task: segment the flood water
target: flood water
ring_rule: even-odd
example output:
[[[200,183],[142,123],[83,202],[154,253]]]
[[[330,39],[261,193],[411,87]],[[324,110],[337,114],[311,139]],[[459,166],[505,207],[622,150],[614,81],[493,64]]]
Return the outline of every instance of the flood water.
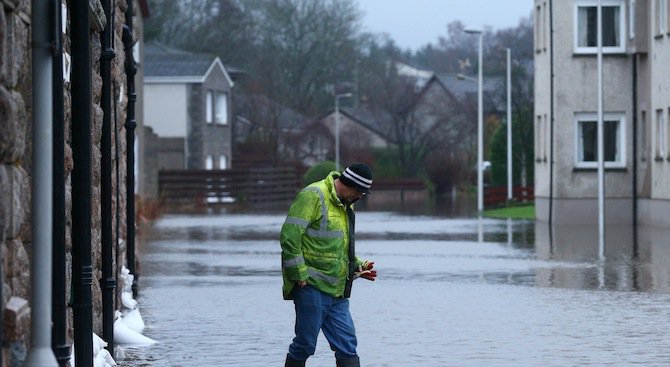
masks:
[[[635,245],[630,228],[614,228],[608,235],[605,259],[600,261],[594,228],[548,229],[543,225],[525,221],[462,219],[361,211],[357,216],[357,254],[376,262],[378,281],[356,280],[351,300],[351,310],[357,329],[362,366],[665,366],[670,365],[670,233],[641,228]],[[221,214],[202,216],[167,216],[142,232],[141,275],[139,285],[141,311],[147,326],[144,334],[160,342],[153,346],[126,350],[127,358],[121,366],[282,366],[293,332],[294,312],[292,302],[282,300],[278,232],[284,220],[284,214],[253,215]],[[308,366],[335,366],[334,357],[322,335],[315,356],[308,361]]]

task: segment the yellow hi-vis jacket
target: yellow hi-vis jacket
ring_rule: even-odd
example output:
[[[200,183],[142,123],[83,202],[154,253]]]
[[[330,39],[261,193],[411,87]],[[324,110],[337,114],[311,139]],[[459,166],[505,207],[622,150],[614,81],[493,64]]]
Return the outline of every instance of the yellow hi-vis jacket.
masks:
[[[341,175],[337,172],[331,172],[325,179],[309,185],[299,193],[289,209],[287,217],[281,229],[280,242],[282,251],[283,299],[293,299],[291,293],[297,281],[303,281],[325,293],[335,297],[344,297],[346,281],[353,275],[349,273],[349,260],[348,249],[350,236],[348,219],[345,206],[339,199],[336,193],[334,181]],[[354,267],[361,265],[362,261],[356,257]]]

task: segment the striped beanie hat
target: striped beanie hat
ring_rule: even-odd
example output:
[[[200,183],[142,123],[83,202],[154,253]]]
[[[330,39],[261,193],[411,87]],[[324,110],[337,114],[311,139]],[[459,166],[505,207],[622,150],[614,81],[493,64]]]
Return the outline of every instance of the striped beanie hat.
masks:
[[[351,165],[344,170],[339,178],[339,180],[347,186],[355,189],[360,192],[368,193],[371,186],[373,182],[372,178],[373,178],[371,169],[365,164],[361,163],[356,163]]]

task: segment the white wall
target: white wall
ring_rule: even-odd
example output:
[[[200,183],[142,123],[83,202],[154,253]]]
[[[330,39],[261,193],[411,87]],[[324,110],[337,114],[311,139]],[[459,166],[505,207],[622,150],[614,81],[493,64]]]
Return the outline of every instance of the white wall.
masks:
[[[155,133],[160,137],[186,137],[187,129],[187,84],[150,84],[144,83],[144,117],[145,125],[152,127]]]

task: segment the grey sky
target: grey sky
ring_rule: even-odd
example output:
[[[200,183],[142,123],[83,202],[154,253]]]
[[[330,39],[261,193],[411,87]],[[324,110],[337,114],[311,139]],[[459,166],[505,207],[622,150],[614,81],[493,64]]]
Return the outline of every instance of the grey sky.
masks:
[[[520,18],[529,16],[533,7],[533,0],[356,0],[364,14],[362,21],[365,30],[376,33],[388,33],[402,49],[409,48],[415,50],[428,43],[435,43],[439,35],[446,35],[446,25],[456,20],[461,20],[466,26],[479,27],[490,26],[496,29],[512,27],[517,25]]]

